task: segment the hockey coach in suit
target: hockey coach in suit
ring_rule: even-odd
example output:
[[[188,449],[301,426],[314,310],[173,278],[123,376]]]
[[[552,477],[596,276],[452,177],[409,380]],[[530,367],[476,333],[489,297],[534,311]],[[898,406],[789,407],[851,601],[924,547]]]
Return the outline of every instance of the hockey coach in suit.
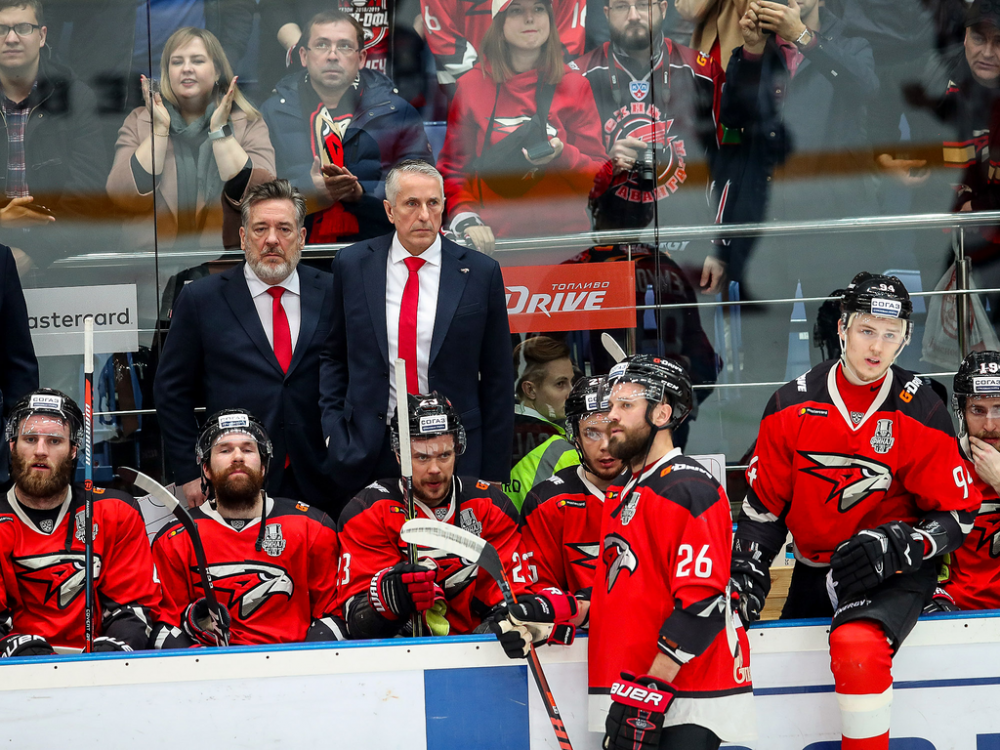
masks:
[[[330,327],[333,307],[331,274],[298,265],[305,236],[305,200],[285,179],[252,187],[244,199],[240,237],[246,260],[235,268],[189,283],[177,297],[154,385],[157,416],[160,422],[168,465],[191,505],[203,502],[200,469],[193,449],[199,432],[194,408],[204,404],[209,415],[226,408],[245,408],[259,417],[274,446],[266,489],[270,495],[300,500],[330,511],[329,479],[325,473],[326,455],[318,409],[319,354]]]
[[[357,243],[339,252],[332,265],[334,278],[333,324],[321,356],[321,402],[324,434],[328,441],[331,474],[345,498],[376,479],[399,475],[399,467],[390,445],[389,424],[396,401],[393,364],[397,356],[407,360],[407,390],[411,393],[441,392],[452,401],[467,432],[467,448],[458,463],[458,473],[499,482],[508,481],[513,430],[513,371],[510,333],[501,268],[495,260],[440,236],[444,205],[442,176],[434,167],[422,161],[403,161],[387,176],[385,208],[395,233]]]

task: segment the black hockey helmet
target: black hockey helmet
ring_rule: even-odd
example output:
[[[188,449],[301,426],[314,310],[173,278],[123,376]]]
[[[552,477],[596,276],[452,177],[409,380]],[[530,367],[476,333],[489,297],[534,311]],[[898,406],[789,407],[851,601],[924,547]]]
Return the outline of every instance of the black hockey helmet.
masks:
[[[963,361],[954,377],[952,403],[953,410],[961,426],[961,434],[965,433],[965,409],[967,396],[1000,397],[1000,352],[993,351],[971,352]]]
[[[609,411],[608,394],[605,386],[607,379],[604,375],[580,378],[573,387],[565,402],[565,423],[567,435],[573,443],[577,443],[579,435],[579,424],[581,420],[593,414]]]
[[[261,466],[265,473],[273,452],[272,444],[261,421],[245,409],[223,409],[210,416],[203,427],[196,444],[196,459],[200,465],[205,466],[209,464],[212,448],[222,436],[232,433],[246,434],[256,441],[261,458]]]
[[[16,403],[11,411],[5,430],[5,440],[9,442],[17,439],[23,422],[31,416],[40,415],[52,417],[69,425],[70,443],[78,446],[84,438],[84,415],[75,401],[61,391],[48,388],[39,388],[25,396]]]
[[[898,277],[862,272],[856,275],[842,295],[841,312],[846,328],[850,315],[860,313],[878,317],[903,320],[905,324],[904,342],[908,342],[912,331],[912,302],[903,282]]]
[[[455,442],[455,453],[457,457],[463,454],[467,444],[466,433],[457,411],[446,397],[435,390],[429,395],[415,394],[407,394],[410,440],[433,437],[446,434],[453,434]],[[391,444],[394,452],[399,452],[399,433],[398,412],[394,412],[391,421]]]
[[[638,354],[626,358],[612,367],[609,373],[603,394],[609,395],[613,387],[621,383],[636,383],[646,388],[642,395],[648,401],[647,419],[654,428],[649,416],[653,406],[666,400],[672,407],[672,416],[664,428],[676,429],[690,413],[693,407],[693,392],[690,378],[684,368],[675,361],[646,354]]]

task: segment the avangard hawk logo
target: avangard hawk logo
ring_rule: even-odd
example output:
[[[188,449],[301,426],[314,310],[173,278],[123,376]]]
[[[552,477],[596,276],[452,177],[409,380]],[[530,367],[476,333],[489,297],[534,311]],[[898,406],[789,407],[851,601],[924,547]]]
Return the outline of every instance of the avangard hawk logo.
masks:
[[[596,561],[600,552],[600,543],[596,542],[592,543],[584,543],[567,543],[566,547],[575,552],[580,556],[574,558],[570,557],[570,563],[590,570],[596,570]]]
[[[984,502],[978,514],[980,518],[987,515],[993,516],[981,526],[974,527],[970,533],[978,536],[975,550],[980,551],[983,547],[989,547],[989,554],[992,559],[1000,558],[1000,514],[1000,503],[994,503]]]
[[[438,549],[428,549],[420,547],[418,551],[418,557],[422,559],[428,558],[432,559],[438,570],[435,581],[443,588],[446,600],[452,600],[476,582],[479,566],[474,564],[469,564],[462,558]],[[401,549],[401,553],[405,555],[405,546]]]
[[[276,595],[283,595],[291,599],[294,589],[293,582],[283,567],[263,562],[248,561],[244,562],[216,564],[209,567],[216,594],[227,593],[229,597],[225,605],[228,609],[238,604],[240,619],[245,620],[260,608],[267,600]]]
[[[45,589],[42,599],[47,604],[54,596],[59,610],[65,610],[83,590],[85,583],[85,552],[63,552],[30,556],[13,559],[14,564],[21,569],[16,572],[16,576],[22,580],[44,585]],[[94,576],[95,580],[99,577],[101,569],[100,555],[94,553]]]
[[[839,512],[846,512],[861,502],[878,492],[885,492],[891,484],[892,476],[890,468],[883,463],[851,454],[798,452],[801,456],[813,463],[813,467],[803,468],[801,471],[833,485],[826,502],[837,500]]]
[[[637,568],[637,560],[626,540],[617,534],[609,533],[605,538],[603,544],[603,557],[606,567],[607,590],[610,593],[623,569],[634,573]]]

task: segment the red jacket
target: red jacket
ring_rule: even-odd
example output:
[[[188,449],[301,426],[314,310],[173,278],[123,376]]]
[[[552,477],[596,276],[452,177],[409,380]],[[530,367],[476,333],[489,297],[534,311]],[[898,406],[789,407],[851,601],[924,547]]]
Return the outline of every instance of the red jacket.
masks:
[[[548,138],[557,137],[566,145],[560,156],[541,168],[541,177],[522,197],[502,198],[472,172],[471,163],[482,154],[489,121],[496,105],[491,143],[496,144],[532,117],[536,110],[537,71],[517,74],[500,87],[478,66],[460,80],[449,113],[447,135],[437,164],[445,183],[446,207],[450,221],[461,220],[463,214],[476,213],[498,238],[558,234],[589,231],[591,226],[587,210],[587,198],[596,174],[606,159],[599,128],[599,119],[590,86],[580,74],[568,69],[555,90],[547,121]]]

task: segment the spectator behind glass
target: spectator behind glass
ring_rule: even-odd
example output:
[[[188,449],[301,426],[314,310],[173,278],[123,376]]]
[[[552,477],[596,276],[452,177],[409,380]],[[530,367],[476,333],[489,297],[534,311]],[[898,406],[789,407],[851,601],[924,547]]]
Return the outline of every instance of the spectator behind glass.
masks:
[[[445,182],[450,229],[459,237],[468,236],[480,252],[493,253],[495,237],[521,237],[584,232],[590,229],[585,198],[606,156],[600,138],[600,121],[589,86],[579,73],[565,69],[551,0],[493,0],[493,21],[482,43],[484,60],[460,80],[449,114],[447,134],[438,165]]]
[[[816,0],[790,0],[788,5],[762,0],[753,3],[739,24],[746,43],[731,55],[721,107],[722,121],[727,128],[741,129],[746,158],[739,199],[733,209],[734,222],[825,220],[870,215],[877,212],[872,150],[865,131],[866,103],[879,92],[871,48],[865,39],[845,36],[843,23]],[[823,297],[829,290],[829,278],[840,272],[880,264],[878,237],[846,237],[834,234],[736,239],[730,244],[731,266],[746,263],[745,284],[756,299],[792,299],[800,282],[805,297]],[[745,381],[772,382],[786,379],[790,305],[784,304],[744,312],[758,315],[753,325],[743,325]],[[819,303],[807,303],[807,318],[815,318]],[[811,351],[813,361],[819,362],[819,351]]]
[[[391,80],[379,72],[363,68],[368,54],[361,48],[365,31],[354,17],[334,9],[314,16],[306,26],[307,45],[299,49],[299,57],[306,70],[288,75],[279,82],[275,94],[262,105],[262,112],[272,137],[279,171],[308,197],[310,204],[308,243],[348,242],[378,236],[392,230],[381,201],[385,198],[385,176],[395,163],[409,159],[430,159],[431,149],[418,112],[396,94]]]
[[[107,168],[107,155],[99,140],[94,95],[69,69],[54,59],[46,45],[47,33],[41,3],[36,0],[0,0],[0,23],[7,31],[0,41],[0,106],[2,110],[0,142],[0,181],[4,192],[0,221],[4,242],[10,245],[22,277],[33,268],[43,269],[60,255],[68,255],[75,239],[68,222],[91,214],[90,201],[99,194]]]
[[[264,120],[238,89],[228,61],[214,33],[188,26],[175,32],[168,40],[161,59],[161,93],[149,93],[149,79],[142,78],[147,105],[131,112],[120,129],[114,163],[106,185],[113,202],[136,215],[126,225],[131,248],[150,248],[154,235],[149,228],[154,181],[157,192],[157,235],[159,251],[207,248],[239,248],[240,204],[248,188],[274,178],[274,154]],[[152,97],[152,119],[148,101]]]
[[[569,349],[564,343],[546,336],[538,336],[524,341],[513,350],[513,363],[517,375],[511,481],[503,488],[519,511],[528,492],[535,486],[564,468],[579,464],[579,455],[565,433],[565,402],[573,386],[574,368]]]
[[[424,34],[438,65],[438,80],[442,85],[453,84],[478,63],[482,63],[486,35],[491,25],[491,18],[496,16],[498,3],[485,0],[420,0]],[[553,27],[558,27],[558,37],[567,60],[579,56],[584,50],[586,0],[553,0],[550,18]]]

